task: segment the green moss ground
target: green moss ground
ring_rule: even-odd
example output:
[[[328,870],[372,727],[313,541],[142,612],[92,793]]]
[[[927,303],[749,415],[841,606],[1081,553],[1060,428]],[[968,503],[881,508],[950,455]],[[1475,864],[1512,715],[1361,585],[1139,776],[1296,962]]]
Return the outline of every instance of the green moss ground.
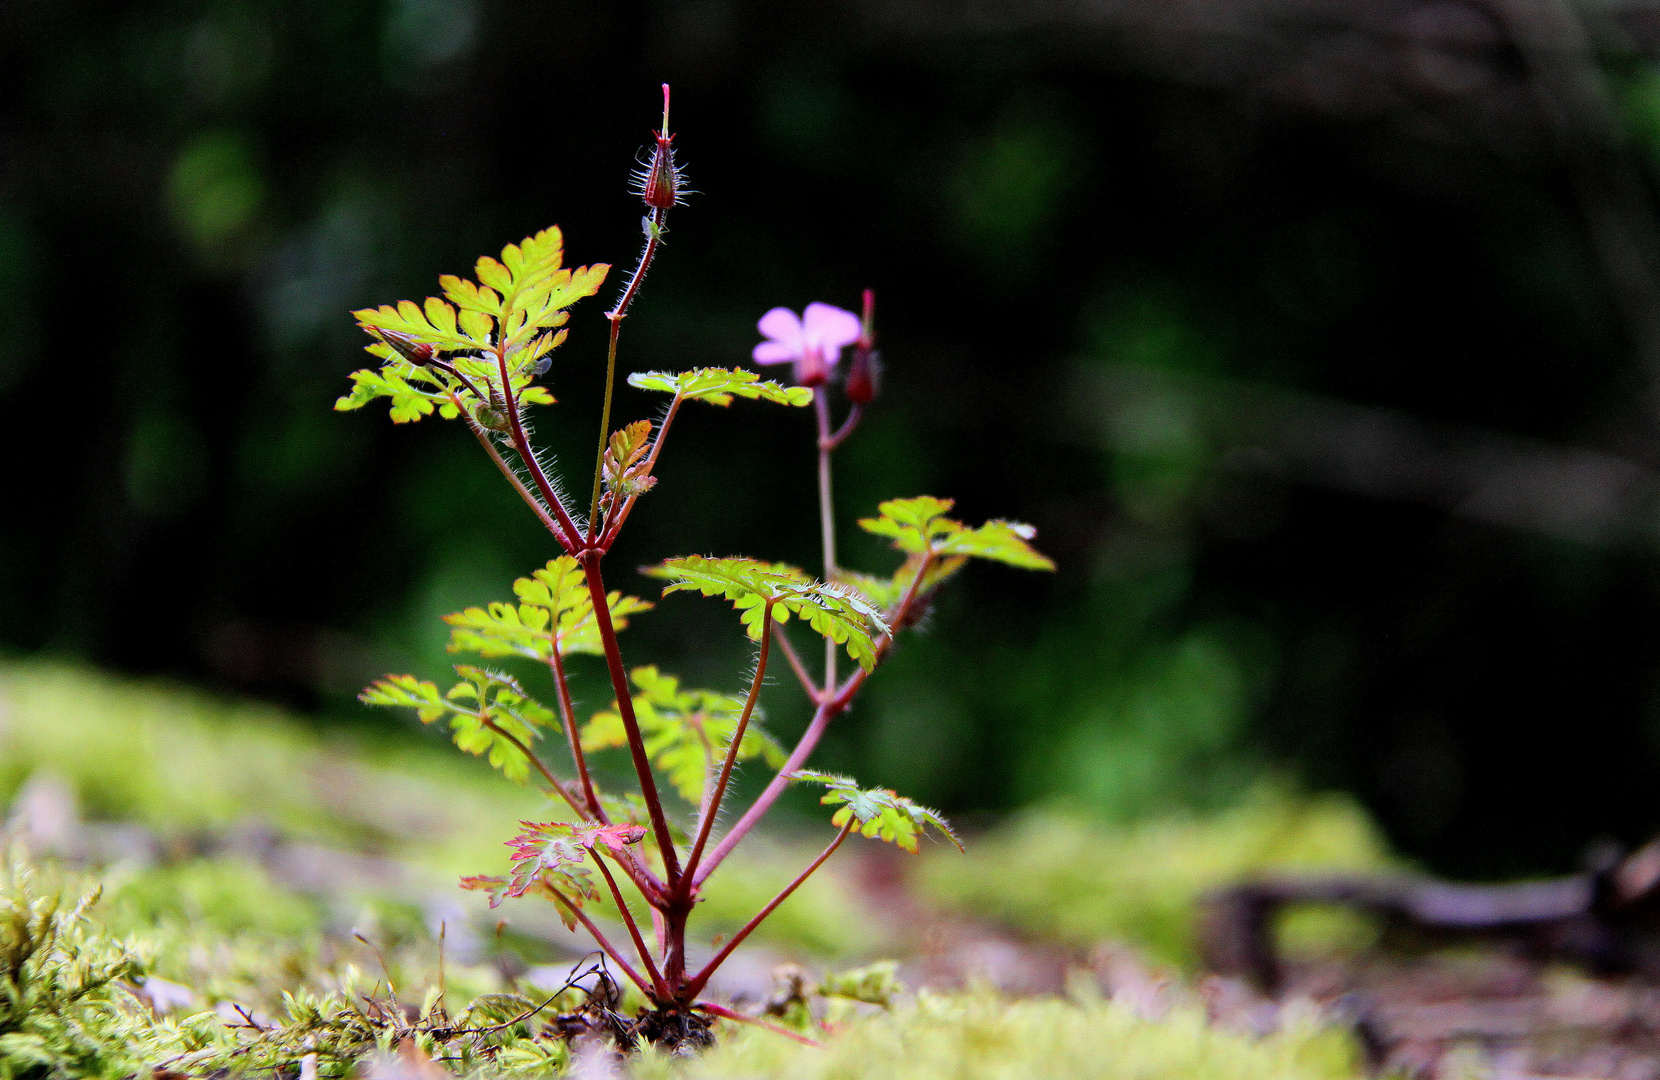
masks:
[[[20,926],[50,923],[54,942],[16,966],[0,1015],[0,1079],[130,1075],[171,1057],[190,1070],[226,1065],[252,1072],[293,1064],[305,1046],[318,1050],[320,1075],[346,1075],[356,1054],[388,1045],[389,1031],[366,1027],[350,1004],[394,981],[403,999],[451,1010],[509,988],[493,955],[446,959],[443,1001],[437,1002],[439,947],[409,893],[380,893],[369,883],[318,892],[278,879],[244,848],[202,840],[250,832],[398,863],[426,886],[449,890],[457,874],[494,871],[517,819],[553,816],[541,796],[503,781],[479,762],[414,739],[404,746],[327,736],[284,714],[160,686],[129,684],[65,666],[0,667],[0,805],[10,805],[29,777],[54,776],[74,791],[90,821],[140,823],[165,844],[164,857],[76,869],[14,867],[0,886],[0,912],[16,953]],[[968,856],[933,852],[915,864],[920,892],[933,901],[1071,947],[1116,938],[1162,960],[1191,961],[1191,901],[1205,888],[1264,867],[1369,867],[1388,863],[1375,831],[1350,804],[1265,791],[1224,815],[1110,828],[1055,811],[1028,813],[971,844]],[[633,1066],[641,1077],[1217,1077],[1312,1078],[1356,1075],[1348,1039],[1308,1020],[1265,1039],[1214,1029],[1189,1008],[1149,1021],[1084,991],[1070,998],[1010,1003],[987,992],[909,997],[892,1012],[849,1020],[817,1051],[750,1027],[728,1033],[712,1053],[685,1061],[647,1054]],[[787,903],[762,940],[812,962],[845,965],[886,945],[846,878],[831,873]],[[709,933],[735,925],[799,865],[802,852],[783,842],[760,845],[722,872],[721,890],[700,912]],[[499,1076],[552,1075],[564,1065],[563,1047],[524,1038],[522,1025],[453,1052],[452,1070]],[[235,1002],[284,1029],[253,1046],[208,1010]],[[191,1004],[157,1016],[134,994],[148,976],[190,988]],[[73,902],[96,884],[104,897],[78,914]],[[354,929],[377,943],[379,956],[351,937]]]

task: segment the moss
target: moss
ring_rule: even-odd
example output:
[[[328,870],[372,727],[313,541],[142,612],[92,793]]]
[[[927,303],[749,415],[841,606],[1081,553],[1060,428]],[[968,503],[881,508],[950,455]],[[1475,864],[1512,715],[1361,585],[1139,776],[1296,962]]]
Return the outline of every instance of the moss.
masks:
[[[1361,1076],[1353,1042],[1343,1033],[1318,1025],[1312,1017],[1288,1023],[1281,1032],[1261,1038],[1208,1026],[1201,1010],[1178,1010],[1159,1020],[1143,1019],[1129,1009],[1096,999],[1008,1001],[987,993],[940,996],[923,993],[911,1004],[886,1015],[852,1020],[818,1049],[804,1047],[771,1033],[751,1028],[727,1032],[713,1050],[689,1062],[648,1053],[632,1069],[638,1080],[710,1080],[739,1077],[773,1080],[1022,1080],[1047,1076],[1072,1080],[1337,1080]]]
[[[967,857],[951,852],[930,855],[919,869],[917,882],[925,896],[969,913],[998,920],[1032,935],[1087,947],[1107,937],[1133,942],[1163,961],[1191,965],[1195,958],[1193,927],[1194,903],[1205,891],[1266,870],[1376,869],[1390,866],[1388,850],[1363,810],[1338,796],[1300,798],[1266,787],[1233,809],[1209,817],[1169,818],[1125,826],[1109,826],[1059,810],[1037,810],[1022,814],[991,833],[970,842]],[[1330,913],[1313,913],[1285,927],[1291,947],[1360,943],[1368,928]]]

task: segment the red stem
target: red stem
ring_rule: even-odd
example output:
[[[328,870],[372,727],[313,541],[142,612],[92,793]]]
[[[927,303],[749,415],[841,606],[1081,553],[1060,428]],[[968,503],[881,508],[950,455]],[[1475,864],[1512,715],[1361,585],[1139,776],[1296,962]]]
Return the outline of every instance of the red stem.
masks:
[[[649,951],[611,873],[596,849],[590,846],[586,849],[606,880],[618,909],[632,940],[657,992],[657,1001],[665,1003],[674,999],[653,960]]]
[[[619,714],[623,722],[634,764],[663,860],[667,888],[672,893],[678,888],[679,863],[633,706],[616,634],[611,620],[597,551],[588,550],[580,556],[593,605],[596,622],[616,696]]]
[[[529,445],[520,417],[517,399],[513,392],[505,355],[505,326],[501,326],[495,351],[501,380],[506,414],[509,421],[511,437],[520,458],[547,504],[556,515],[564,535],[556,532],[556,536],[571,554],[578,550],[578,539],[581,535],[547,478]]]
[[[741,715],[727,750],[720,775],[708,804],[701,816],[698,835],[688,857],[681,883],[681,896],[689,896],[695,872],[726,791],[732,771],[741,748],[741,743],[759,696],[768,662],[772,625],[771,611],[773,604],[770,600],[764,607],[760,641],[760,649],[754,677]]]
[[[554,625],[550,633],[550,667],[555,679],[558,704],[566,731],[570,748],[585,798],[592,817],[602,823],[609,824],[591,780],[576,728],[573,705],[559,647],[558,636],[559,613],[553,615]]]
[[[856,427],[862,417],[862,406],[854,404],[840,428],[828,439],[826,444],[821,445],[821,449],[833,451],[849,436]]]
[[[452,391],[452,398],[471,431],[501,472],[548,530],[565,546],[565,540],[557,523],[548,509],[531,493],[497,450],[487,432],[477,424]]]
[[[820,855],[728,941],[722,949],[687,985],[684,991],[685,996],[694,997],[700,992],[714,972],[749,934],[757,927],[813,873],[833,854],[854,827],[856,820],[851,816],[834,839]]]
[[[649,998],[654,993],[649,985],[604,936],[582,910],[570,901],[554,887],[546,886],[557,902],[561,903],[587,930],[599,946],[619,967]]]
[[[587,814],[584,808],[557,777],[553,775],[527,745],[484,715],[478,715],[480,722],[486,727],[508,741],[519,750],[538,771],[547,782],[571,807],[579,817],[586,818]]]
[[[692,1007],[727,1019],[757,1026],[805,1045],[816,1048],[823,1048],[821,1043],[808,1037],[789,1030],[781,1026],[753,1017],[747,1016],[725,1007],[711,1002],[698,1002]]]

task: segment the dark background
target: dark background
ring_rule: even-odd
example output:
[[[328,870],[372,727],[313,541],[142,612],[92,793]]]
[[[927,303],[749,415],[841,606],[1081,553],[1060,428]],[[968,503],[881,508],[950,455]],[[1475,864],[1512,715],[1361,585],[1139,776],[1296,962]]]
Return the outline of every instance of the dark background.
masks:
[[[824,761],[962,815],[1059,796],[1111,817],[1224,801],[1264,774],[1361,796],[1405,852],[1438,869],[1475,876],[1560,869],[1601,836],[1638,842],[1660,825],[1660,315],[1654,194],[1660,151],[1660,10],[1644,4],[1307,0],[974,3],[510,2],[503,0],[190,0],[144,4],[7,0],[0,20],[0,646],[14,657],[65,656],[289,703],[333,723],[374,724],[351,694],[388,668],[443,676],[441,612],[496,597],[555,550],[459,428],[329,409],[365,356],[348,309],[435,292],[435,277],[556,221],[572,263],[632,262],[640,211],[624,180],[657,115],[659,81],[674,83],[677,143],[694,189],[622,339],[625,370],[741,363],[766,308],[877,293],[886,392],[837,463],[845,563],[881,570],[888,555],[850,525],[884,496],[950,494],[964,517],[1031,520],[1057,574],[974,567],[826,745]],[[612,583],[649,593],[625,568],[689,550],[817,562],[809,417],[743,402],[728,411],[687,408],[654,491],[612,563]],[[628,632],[629,658],[732,687],[748,656],[733,620],[711,602],[674,597]],[[602,301],[579,305],[548,382],[561,400],[539,432],[585,491],[605,344]],[[783,681],[769,699],[773,726],[788,735],[804,721],[799,696]],[[622,416],[649,415],[659,401],[625,389]],[[590,666],[578,679],[589,708],[609,697]]]

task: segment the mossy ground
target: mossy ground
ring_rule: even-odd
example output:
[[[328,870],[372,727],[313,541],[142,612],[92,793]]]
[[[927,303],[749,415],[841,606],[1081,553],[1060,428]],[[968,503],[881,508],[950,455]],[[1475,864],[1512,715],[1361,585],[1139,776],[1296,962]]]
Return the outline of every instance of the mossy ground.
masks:
[[[190,692],[116,682],[67,667],[0,668],[0,805],[10,805],[13,866],[0,893],[0,913],[50,923],[57,944],[35,949],[0,1011],[0,1078],[137,1075],[162,1062],[193,1077],[215,1070],[288,1075],[310,1053],[318,1076],[346,1075],[362,1055],[406,1039],[460,1075],[552,1076],[568,1064],[565,1043],[535,1036],[549,1013],[580,1008],[587,996],[574,989],[532,1021],[509,1023],[523,1002],[543,1000],[586,945],[529,905],[486,912],[453,886],[458,874],[495,871],[516,820],[554,816],[541,796],[503,781],[476,762],[411,739],[407,747],[327,737],[271,709],[223,704]],[[1070,996],[1016,1002],[983,988],[904,995],[891,1011],[839,1002],[823,1049],[808,1049],[770,1032],[723,1023],[715,1050],[677,1059],[648,1051],[629,1066],[641,1077],[1274,1077],[1283,1080],[1357,1075],[1349,1038],[1308,1016],[1261,1037],[1209,1025],[1196,999],[1184,998],[1155,1019],[1098,997],[1097,983],[1075,980]],[[931,854],[915,864],[914,888],[925,900],[1079,952],[1108,937],[1175,964],[1191,960],[1190,904],[1201,889],[1261,866],[1376,866],[1387,858],[1365,819],[1344,803],[1266,794],[1219,818],[1106,829],[1062,813],[1030,814],[972,844],[969,856]],[[758,939],[769,951],[817,966],[846,966],[906,946],[906,938],[870,915],[850,872],[834,870],[793,898]],[[701,915],[708,933],[731,928],[791,873],[801,854],[780,840],[729,864]],[[103,899],[79,912],[76,900],[95,887]],[[404,1008],[389,1008],[389,982]],[[241,1009],[264,1033],[242,1027]]]

